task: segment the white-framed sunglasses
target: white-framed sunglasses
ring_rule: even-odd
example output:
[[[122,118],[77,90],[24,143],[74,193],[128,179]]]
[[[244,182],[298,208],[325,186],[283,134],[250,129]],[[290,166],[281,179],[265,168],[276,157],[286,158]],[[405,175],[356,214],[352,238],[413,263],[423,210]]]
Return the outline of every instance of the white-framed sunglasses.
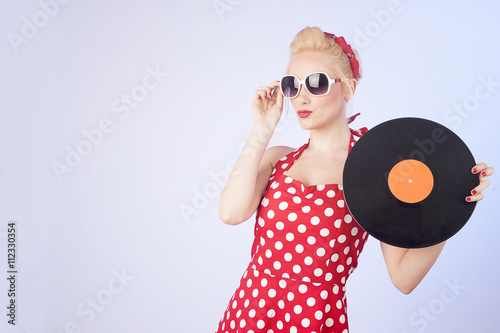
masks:
[[[314,73],[308,74],[304,80],[300,80],[300,79],[293,75],[287,75],[282,78],[280,82],[280,89],[284,96],[291,99],[297,97],[300,91],[301,84],[305,86],[307,91],[312,95],[317,96],[321,96],[325,95],[329,93],[331,84],[349,80],[347,79],[331,79],[326,73],[322,72],[316,72]]]

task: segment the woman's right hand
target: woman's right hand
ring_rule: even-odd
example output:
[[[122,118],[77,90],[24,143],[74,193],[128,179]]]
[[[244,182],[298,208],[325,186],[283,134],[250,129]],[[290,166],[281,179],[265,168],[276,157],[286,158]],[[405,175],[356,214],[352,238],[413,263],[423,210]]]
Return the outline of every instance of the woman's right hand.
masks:
[[[283,107],[283,96],[279,87],[280,83],[279,81],[275,81],[267,86],[258,88],[255,93],[252,99],[251,108],[253,113],[254,125],[257,126],[267,127],[273,131],[280,119]]]

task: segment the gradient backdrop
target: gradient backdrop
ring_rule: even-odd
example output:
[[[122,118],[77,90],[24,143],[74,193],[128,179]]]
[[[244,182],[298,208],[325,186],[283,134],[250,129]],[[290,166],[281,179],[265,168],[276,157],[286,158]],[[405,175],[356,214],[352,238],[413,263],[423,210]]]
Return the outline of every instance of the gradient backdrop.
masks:
[[[416,116],[439,122],[455,131],[469,146],[476,159],[500,167],[498,132],[500,92],[499,2],[383,0],[350,3],[343,1],[252,1],[248,0],[136,1],[2,0],[0,27],[1,42],[0,203],[0,313],[2,332],[174,332],[213,332],[250,258],[254,219],[236,227],[225,226],[216,215],[222,186],[251,128],[250,100],[256,88],[283,76],[289,56],[288,46],[295,34],[306,26],[315,26],[345,37],[360,53],[364,70],[351,111],[361,113],[352,128],[370,127],[395,117]],[[360,265],[347,284],[351,333],[497,332],[499,303],[499,181],[496,174],[468,224],[447,243],[438,261],[416,290],[407,296],[396,291],[389,279],[377,240],[370,238],[360,259]],[[299,147],[309,136],[299,126],[292,107],[288,107],[270,144]],[[7,259],[8,225],[16,222],[16,326],[7,324],[10,303]]]

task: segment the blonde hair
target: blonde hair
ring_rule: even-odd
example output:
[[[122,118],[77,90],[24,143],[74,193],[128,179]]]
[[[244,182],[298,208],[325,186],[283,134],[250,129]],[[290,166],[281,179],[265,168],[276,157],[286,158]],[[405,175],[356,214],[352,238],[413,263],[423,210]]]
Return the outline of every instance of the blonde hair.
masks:
[[[359,82],[362,76],[361,63],[357,51],[353,49],[356,58],[360,64],[358,76],[355,78],[353,74],[349,59],[343,49],[331,38],[327,38],[322,30],[317,27],[306,27],[297,34],[290,45],[291,53],[291,57],[304,52],[319,52],[323,53],[330,64],[333,72],[336,75],[340,78],[353,78]],[[342,86],[350,91],[351,89],[347,83],[341,81]],[[353,93],[351,90],[351,97]]]

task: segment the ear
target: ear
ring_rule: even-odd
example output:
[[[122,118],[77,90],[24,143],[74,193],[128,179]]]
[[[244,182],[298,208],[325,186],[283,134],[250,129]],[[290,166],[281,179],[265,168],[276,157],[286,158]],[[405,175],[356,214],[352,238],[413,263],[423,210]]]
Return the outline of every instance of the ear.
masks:
[[[347,100],[349,100],[353,99],[353,96],[355,92],[357,85],[357,81],[354,79],[350,79],[348,80],[350,81],[346,82],[347,86],[351,89],[346,90],[346,96],[345,96]]]

